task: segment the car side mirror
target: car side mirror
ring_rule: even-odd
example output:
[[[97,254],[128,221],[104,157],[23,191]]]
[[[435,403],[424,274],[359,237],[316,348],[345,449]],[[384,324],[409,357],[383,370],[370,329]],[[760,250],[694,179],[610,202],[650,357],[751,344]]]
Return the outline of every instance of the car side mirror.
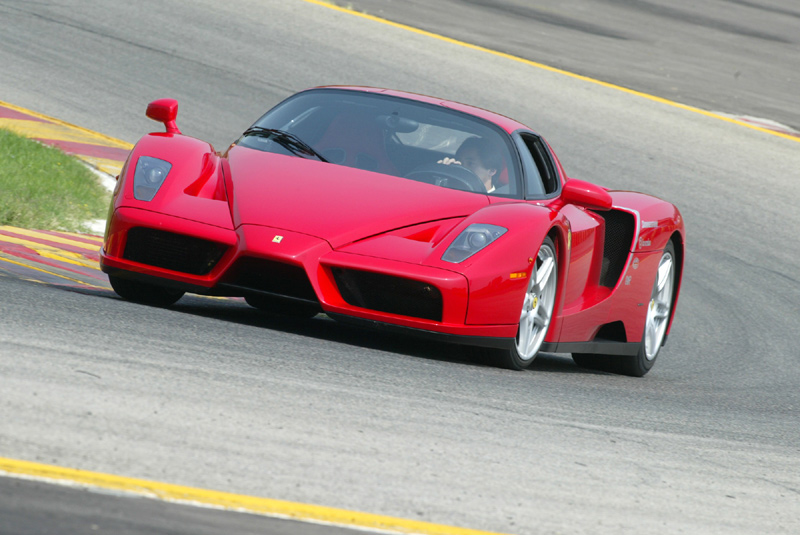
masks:
[[[610,195],[604,188],[588,182],[577,179],[568,179],[562,187],[561,197],[549,206],[555,209],[559,209],[565,205],[572,204],[593,210],[606,211],[612,209],[612,199]]]
[[[156,121],[163,123],[168,134],[181,134],[175,122],[177,116],[178,106],[178,102],[174,99],[164,98],[152,102],[148,104],[146,112],[147,117]]]

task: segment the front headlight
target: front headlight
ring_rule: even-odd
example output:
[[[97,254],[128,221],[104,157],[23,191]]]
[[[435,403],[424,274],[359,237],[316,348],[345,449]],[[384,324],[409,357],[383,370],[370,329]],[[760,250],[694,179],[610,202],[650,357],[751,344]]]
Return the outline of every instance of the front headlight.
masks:
[[[172,167],[170,163],[156,158],[145,156],[141,156],[138,160],[136,167],[134,178],[134,197],[138,200],[147,201],[151,201],[165,180]]]
[[[460,263],[484,248],[508,231],[507,229],[496,225],[486,224],[472,224],[465,228],[461,233],[449,246],[442,257],[442,260],[453,263]]]

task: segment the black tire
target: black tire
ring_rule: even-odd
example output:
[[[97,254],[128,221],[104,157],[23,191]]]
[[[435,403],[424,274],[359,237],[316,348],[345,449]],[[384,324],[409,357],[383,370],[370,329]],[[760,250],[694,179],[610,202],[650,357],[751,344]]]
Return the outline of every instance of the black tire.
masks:
[[[154,306],[163,307],[171,306],[181,298],[185,292],[178,290],[109,275],[109,281],[112,287],[117,294],[124,299],[132,302]]]
[[[251,306],[260,310],[271,314],[287,316],[299,319],[310,319],[317,315],[320,311],[319,307],[272,297],[260,295],[251,295],[245,297],[245,301]]]
[[[551,238],[547,237],[540,247],[523,300],[518,331],[514,346],[508,349],[490,350],[490,358],[496,366],[514,370],[523,370],[529,367],[537,356],[547,334],[553,314],[557,294],[558,270],[558,259],[555,244]]]
[[[652,369],[666,337],[666,332],[675,303],[676,262],[677,258],[674,245],[671,240],[663,252],[653,286],[641,343],[637,355],[624,355],[584,354],[576,353],[571,356],[577,365],[585,368],[636,377],[642,377]],[[669,269],[660,269],[668,264]]]

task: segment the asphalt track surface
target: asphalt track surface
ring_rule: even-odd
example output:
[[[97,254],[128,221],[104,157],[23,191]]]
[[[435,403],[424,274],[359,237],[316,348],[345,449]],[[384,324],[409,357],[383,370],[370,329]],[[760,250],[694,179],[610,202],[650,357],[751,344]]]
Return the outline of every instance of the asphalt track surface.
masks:
[[[0,456],[54,465],[490,531],[518,533],[796,533],[800,528],[800,366],[795,335],[800,305],[798,215],[800,148],[799,142],[695,111],[309,2],[140,2],[127,6],[96,2],[0,2],[0,99],[133,143],[154,125],[142,115],[147,101],[168,95],[181,101],[178,123],[184,132],[225,146],[266,109],[294,91],[317,84],[350,83],[395,87],[474,103],[528,122],[551,142],[570,175],[609,186],[647,191],[677,203],[684,213],[689,233],[686,275],[673,333],[653,372],[640,380],[579,370],[566,355],[543,355],[528,372],[497,370],[464,357],[458,349],[353,329],[319,317],[303,325],[263,316],[241,303],[188,297],[170,311],[123,303],[104,288],[84,288],[4,266],[0,278]],[[742,59],[773,69],[771,41],[761,38],[740,49]],[[551,24],[553,34],[587,50],[603,48],[595,35]],[[488,12],[460,10],[449,23],[457,29],[492,20]],[[708,20],[726,21],[733,3],[707,3],[701,14]],[[646,28],[653,13],[630,1],[630,28]],[[707,44],[706,34],[687,21],[681,42]],[[723,110],[797,124],[792,118],[733,106]],[[789,91],[765,80],[761,92],[792,100]],[[758,4],[789,19],[790,3]],[[737,19],[738,26],[763,32],[754,16]],[[604,81],[633,87],[609,66]],[[659,60],[680,66],[686,54]],[[705,92],[717,93],[714,84],[697,81]],[[703,67],[713,71],[714,56]]]
[[[786,0],[674,0],[670,1],[636,0],[563,0],[556,2],[521,0],[355,0],[337,3],[384,18],[570,71],[707,110],[769,120],[800,130],[800,100],[796,96],[800,75],[800,4]]]
[[[186,505],[179,505],[138,496],[84,489],[16,478],[0,478],[0,534],[27,535],[101,533],[118,535],[175,534],[215,535],[224,534],[249,535],[351,535],[364,532],[327,525],[300,523],[284,519],[267,518],[257,515]]]

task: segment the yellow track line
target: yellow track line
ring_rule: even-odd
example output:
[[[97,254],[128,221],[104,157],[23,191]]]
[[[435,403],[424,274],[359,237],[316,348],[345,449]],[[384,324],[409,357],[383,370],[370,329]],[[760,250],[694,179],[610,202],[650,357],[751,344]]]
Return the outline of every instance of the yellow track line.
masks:
[[[390,531],[396,533],[413,533],[423,535],[501,535],[496,533],[442,525],[319,506],[202,489],[62,467],[4,458],[0,458],[0,471],[10,475],[57,481],[110,490],[127,492],[142,496],[180,503],[197,504],[270,516],[352,527]]]
[[[63,235],[54,235],[38,231],[25,229],[11,226],[0,226],[0,231],[6,231],[25,236],[38,239],[42,239],[71,246],[76,247],[90,251],[98,251],[103,241],[101,237],[71,233],[60,233]],[[65,237],[70,235],[87,239],[98,244],[94,246],[83,241],[75,240]],[[0,234],[0,242],[5,237]]]
[[[64,121],[35,112],[0,100],[0,105],[18,112],[35,117],[75,131],[81,132],[86,138],[92,139],[94,143],[106,146],[110,146],[129,150],[133,148],[132,144],[85,128],[68,123]]]
[[[73,127],[47,122],[42,122],[23,119],[10,119],[0,118],[0,128],[10,130],[25,137],[80,143],[105,147],[109,145],[105,140],[99,139],[96,134],[91,134],[81,130],[77,130]]]
[[[100,270],[99,266],[97,262],[83,257],[81,254],[61,249],[51,246],[27,240],[0,235],[0,242],[15,244],[24,246],[34,250],[41,256],[55,260],[96,270]]]
[[[74,154],[74,156],[80,159],[89,165],[113,177],[119,176],[124,165],[124,161],[100,158],[78,154]]]
[[[25,137],[81,143],[91,145],[131,150],[133,145],[124,141],[50,117],[38,113],[0,100],[0,106],[8,108],[24,114],[44,120],[44,123],[25,119],[16,119],[0,118],[0,128],[7,129]],[[115,160],[79,154],[73,155],[94,167],[112,176],[118,175],[123,167],[124,161]]]
[[[324,0],[302,0],[302,1],[397,28],[459,46],[510,60],[543,70],[555,73],[598,85],[680,109],[741,126],[754,130],[800,143],[800,137],[757,126],[750,123],[656,96],[567,71],[498,51],[461,41],[403,24],[397,23],[378,17],[358,12],[331,4]]]
[[[16,265],[29,269],[37,271],[56,277],[60,278],[83,285],[92,288],[105,290],[106,288],[98,286],[73,278],[52,272],[44,269],[7,258],[3,256],[0,256],[0,261]],[[35,281],[39,283],[44,281]]]

